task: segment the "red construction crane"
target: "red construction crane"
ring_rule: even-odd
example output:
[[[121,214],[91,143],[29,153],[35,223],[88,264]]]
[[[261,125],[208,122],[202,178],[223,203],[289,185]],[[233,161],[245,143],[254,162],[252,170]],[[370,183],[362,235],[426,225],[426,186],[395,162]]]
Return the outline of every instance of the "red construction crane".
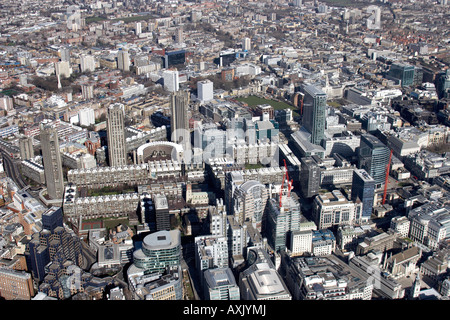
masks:
[[[391,149],[388,163],[386,169],[386,175],[385,180],[384,191],[382,201],[382,205],[386,204],[385,203],[387,192],[388,181],[390,168],[391,164],[392,154],[393,154],[393,150]]]

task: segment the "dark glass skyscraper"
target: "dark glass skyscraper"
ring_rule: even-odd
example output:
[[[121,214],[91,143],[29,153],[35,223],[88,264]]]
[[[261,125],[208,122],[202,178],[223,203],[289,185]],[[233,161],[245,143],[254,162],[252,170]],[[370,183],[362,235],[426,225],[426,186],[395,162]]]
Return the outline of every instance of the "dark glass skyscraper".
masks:
[[[42,217],[43,229],[39,232],[33,233],[31,240],[27,243],[25,251],[25,256],[28,269],[32,274],[34,279],[38,280],[39,282],[43,281],[48,272],[47,268],[50,262],[54,262],[58,264],[63,264],[65,260],[70,260],[74,264],[78,266],[82,263],[81,248],[81,243],[79,238],[66,231],[62,223],[63,216],[61,208],[53,207],[43,213]]]
[[[154,205],[155,209],[156,227],[157,231],[170,230],[170,219],[169,208],[167,198],[164,194],[158,194],[153,196]]]
[[[320,168],[317,164],[312,157],[304,157],[300,159],[301,164],[300,168],[300,188],[302,193],[305,198],[311,198],[318,194],[320,187]]]
[[[415,67],[412,65],[401,63],[393,63],[390,68],[388,75],[394,78],[401,80],[401,85],[402,87],[409,86],[413,85],[414,79]]]
[[[370,134],[361,134],[361,140],[358,155],[358,168],[367,170],[366,171],[374,180],[377,188],[381,187],[384,183],[386,175],[386,171],[389,160],[390,152],[389,148],[384,144],[380,140],[374,136]]]
[[[50,232],[54,231],[56,227],[63,227],[63,217],[62,208],[60,207],[52,207],[46,211],[42,214],[42,228],[45,229],[49,230]]]
[[[303,85],[300,89],[304,95],[303,102],[303,106],[302,123],[305,128],[311,133],[311,138],[310,142],[314,144],[319,145],[324,138],[326,118],[326,105],[327,95],[321,90],[317,87],[313,85]]]
[[[363,169],[355,169],[353,173],[352,188],[351,197],[352,201],[357,201],[358,198],[363,204],[361,215],[363,219],[369,219],[371,215],[374,202],[375,188],[375,180]],[[356,217],[357,221],[361,217]]]

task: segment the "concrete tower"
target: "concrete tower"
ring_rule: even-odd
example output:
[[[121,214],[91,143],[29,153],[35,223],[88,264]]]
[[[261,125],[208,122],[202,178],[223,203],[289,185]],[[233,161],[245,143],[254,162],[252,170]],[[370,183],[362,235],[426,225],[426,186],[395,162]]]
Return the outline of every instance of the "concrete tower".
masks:
[[[19,138],[20,156],[22,160],[24,160],[29,159],[34,157],[33,138],[34,137],[28,137],[24,135]]]
[[[127,50],[119,49],[117,60],[118,69],[125,71],[129,71],[130,69],[130,59],[129,54]]]
[[[190,149],[190,135],[188,117],[189,95],[187,91],[178,91],[171,94],[170,98],[171,118],[171,141],[182,145],[184,150]]]
[[[109,162],[110,166],[121,166],[127,164],[127,159],[125,139],[124,114],[124,108],[123,104],[116,103],[109,106],[108,110],[107,119],[107,132],[108,146]]]
[[[40,139],[42,152],[44,171],[48,195],[53,199],[61,199],[64,192],[64,186],[63,175],[58,136],[56,129],[51,125],[45,122],[40,124]]]

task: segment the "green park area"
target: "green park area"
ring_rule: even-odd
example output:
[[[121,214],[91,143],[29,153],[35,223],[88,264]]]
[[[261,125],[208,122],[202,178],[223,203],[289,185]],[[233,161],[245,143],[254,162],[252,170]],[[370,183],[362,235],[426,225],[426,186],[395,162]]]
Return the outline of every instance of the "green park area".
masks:
[[[323,0],[324,3],[329,6],[338,7],[342,7],[361,8],[366,7],[372,3],[370,1],[362,0],[357,1],[353,0]]]
[[[112,22],[124,21],[124,23],[134,22],[141,21],[147,21],[155,17],[152,15],[136,15],[134,16],[111,19]],[[89,17],[85,17],[85,23],[87,24],[109,20],[107,17],[103,16],[93,16]]]
[[[264,104],[268,104],[272,106],[275,110],[280,110],[288,108],[292,109],[294,117],[299,115],[298,111],[292,106],[284,102],[270,99],[267,99],[255,96],[247,96],[249,97],[244,97],[236,98],[237,101],[243,102],[247,104],[247,105],[251,107]]]

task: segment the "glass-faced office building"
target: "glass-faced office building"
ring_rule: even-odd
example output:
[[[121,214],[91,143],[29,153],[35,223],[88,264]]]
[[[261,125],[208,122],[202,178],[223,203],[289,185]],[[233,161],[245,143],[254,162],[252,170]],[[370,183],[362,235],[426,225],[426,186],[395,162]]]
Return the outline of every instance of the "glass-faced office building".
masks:
[[[376,188],[380,188],[384,183],[386,176],[386,172],[390,154],[390,149],[377,138],[370,134],[362,134],[361,139],[360,146],[358,156],[358,167],[361,169],[365,169],[368,174],[373,178],[375,182]]]
[[[134,265],[139,268],[144,270],[144,274],[163,272],[167,268],[178,266],[180,264],[181,252],[181,236],[179,230],[172,230],[170,231],[160,231],[147,235],[142,242],[142,247],[133,253]]]
[[[351,198],[353,202],[359,198],[363,205],[362,208],[362,218],[370,219],[374,202],[375,190],[375,180],[363,169],[355,169],[353,173]],[[355,218],[359,221],[359,216]]]
[[[326,109],[327,95],[319,88],[313,85],[306,85],[301,87],[301,91],[304,95],[303,104],[302,124],[311,134],[311,140],[310,142],[316,145],[320,145],[323,138],[325,138]]]
[[[415,67],[412,65],[401,63],[393,63],[390,68],[388,75],[394,78],[401,80],[401,87],[410,86],[414,84]]]

